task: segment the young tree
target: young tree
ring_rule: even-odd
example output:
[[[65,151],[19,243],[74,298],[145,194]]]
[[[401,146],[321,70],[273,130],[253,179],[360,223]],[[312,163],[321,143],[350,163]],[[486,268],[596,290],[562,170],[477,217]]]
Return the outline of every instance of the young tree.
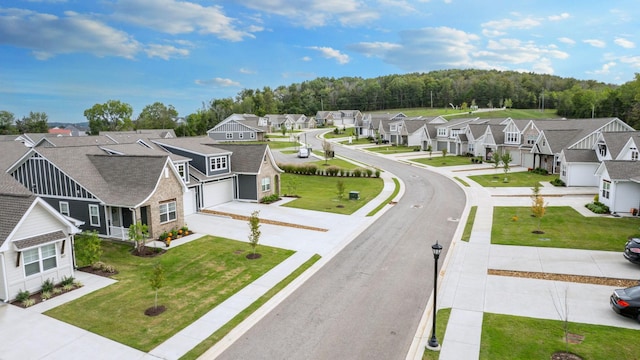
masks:
[[[432,153],[433,149],[431,144],[429,144],[426,149],[426,150],[429,154],[430,159],[432,157]]]
[[[325,164],[327,164],[329,158],[333,152],[333,147],[332,143],[326,140],[323,140],[322,146],[324,153],[325,160]]]
[[[285,125],[283,122],[280,126],[280,129],[283,136],[287,135],[286,134],[286,130],[287,130]]]
[[[253,255],[247,258],[253,259],[257,258],[256,253],[256,249],[261,235],[260,226],[259,211],[256,210],[252,212],[249,218],[249,222],[250,232],[249,239],[250,245],[253,251]]]
[[[510,165],[509,165],[512,160],[512,156],[511,156],[510,152],[505,150],[501,155],[500,158],[503,164],[503,169],[505,176],[504,182],[508,181],[507,177],[508,173],[510,170]]]
[[[338,180],[336,184],[337,192],[337,196],[340,201],[343,199],[345,190],[345,185],[343,180]]]
[[[541,229],[541,220],[545,213],[547,204],[544,202],[544,198],[540,193],[540,186],[537,182],[532,189],[533,193],[532,198],[532,204],[531,208],[533,216],[538,219],[538,229],[533,232],[540,234],[545,233]]]
[[[157,309],[158,293],[159,289],[163,287],[164,283],[164,269],[160,263],[155,263],[150,279],[149,278],[151,287],[155,292],[154,309]]]
[[[101,131],[112,131],[129,130],[133,128],[131,117],[133,112],[131,105],[115,100],[110,100],[103,104],[96,104],[92,107],[84,111],[84,115],[89,122],[90,131],[92,135],[96,135]]]
[[[134,241],[136,248],[137,253],[141,253],[144,249],[146,241],[149,237],[148,230],[148,225],[144,224],[137,220],[136,224],[130,225],[128,233],[130,240]]]
[[[443,148],[442,151],[442,156],[445,157],[446,157],[448,152],[446,148]]]

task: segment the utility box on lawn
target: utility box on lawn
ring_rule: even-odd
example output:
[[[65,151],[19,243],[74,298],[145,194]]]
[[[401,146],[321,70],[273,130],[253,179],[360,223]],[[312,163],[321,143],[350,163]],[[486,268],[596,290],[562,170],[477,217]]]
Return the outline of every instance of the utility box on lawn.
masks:
[[[359,192],[357,191],[350,191],[349,194],[349,200],[359,200]]]

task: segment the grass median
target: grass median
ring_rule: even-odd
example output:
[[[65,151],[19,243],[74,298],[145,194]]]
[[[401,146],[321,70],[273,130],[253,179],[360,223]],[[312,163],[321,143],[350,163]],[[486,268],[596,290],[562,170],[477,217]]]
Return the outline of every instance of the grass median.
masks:
[[[205,236],[186,244],[169,250],[160,256],[152,258],[138,257],[130,254],[131,245],[103,242],[102,262],[115,266],[119,273],[113,277],[119,282],[48,311],[44,314],[140,350],[148,352],[258,278],[293,254],[293,251],[258,245],[258,253],[263,254],[260,259],[250,260],[245,257],[251,251],[247,243],[211,236]],[[163,266],[165,278],[164,286],[158,291],[158,305],[166,306],[166,311],[157,316],[149,317],[143,312],[154,305],[155,292],[151,289],[150,280],[153,267],[157,262]]]
[[[542,175],[531,172],[524,171],[514,172],[510,172],[505,175],[503,169],[499,167],[494,174],[486,175],[479,175],[469,176],[468,178],[474,181],[484,187],[526,187],[533,188],[536,183],[549,182],[559,177],[556,175]],[[505,183],[505,177],[507,180]]]

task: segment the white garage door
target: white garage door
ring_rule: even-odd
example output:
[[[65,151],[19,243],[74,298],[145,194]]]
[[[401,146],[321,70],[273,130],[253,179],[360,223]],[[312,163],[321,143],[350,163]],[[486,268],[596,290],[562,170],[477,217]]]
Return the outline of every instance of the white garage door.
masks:
[[[233,200],[233,184],[232,179],[231,179],[208,183],[204,185],[204,191],[203,198],[204,202],[203,207],[207,208],[213,206],[223,203],[228,202]]]
[[[196,199],[196,192],[194,188],[190,188],[188,191],[183,194],[184,209],[185,215],[189,215],[197,212]]]

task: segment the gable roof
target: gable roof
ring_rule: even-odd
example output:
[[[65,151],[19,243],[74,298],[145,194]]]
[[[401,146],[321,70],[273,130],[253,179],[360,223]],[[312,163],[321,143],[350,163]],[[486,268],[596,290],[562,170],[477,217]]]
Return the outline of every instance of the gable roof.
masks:
[[[71,136],[59,137],[44,137],[37,142],[34,146],[37,147],[45,147],[49,146],[60,147],[71,147],[86,146],[95,145],[116,144],[117,142],[110,138],[101,134],[96,136],[70,137]]]
[[[264,144],[249,144],[245,145],[237,144],[218,144],[215,146],[232,152],[231,159],[231,171],[238,173],[250,173],[255,174],[259,173],[261,168],[264,157],[270,155],[268,145]]]
[[[3,206],[0,206],[0,246],[2,246],[6,240],[13,231],[28,210],[37,198],[33,195],[22,195],[0,194],[0,202]]]
[[[230,154],[230,152],[216,146],[220,145],[212,139],[206,136],[201,136],[199,137],[183,137],[172,139],[158,139],[151,141],[163,147],[168,147],[193,153],[204,156],[216,156]]]
[[[603,168],[606,168],[609,178],[613,181],[626,181],[640,179],[640,162],[636,161],[620,160],[606,160],[601,163],[596,173],[602,173]]]
[[[599,161],[595,151],[588,149],[563,149],[562,153],[566,162],[575,162],[592,163],[596,163]]]
[[[601,137],[605,142],[611,156],[614,160],[618,156],[630,139],[633,138],[636,144],[640,144],[640,132],[605,132],[600,134]]]
[[[17,161],[22,157],[29,151],[30,151],[30,147],[28,147],[23,143],[15,141],[2,141],[0,144],[0,154],[2,154],[0,157],[0,172],[4,172],[8,169]]]

